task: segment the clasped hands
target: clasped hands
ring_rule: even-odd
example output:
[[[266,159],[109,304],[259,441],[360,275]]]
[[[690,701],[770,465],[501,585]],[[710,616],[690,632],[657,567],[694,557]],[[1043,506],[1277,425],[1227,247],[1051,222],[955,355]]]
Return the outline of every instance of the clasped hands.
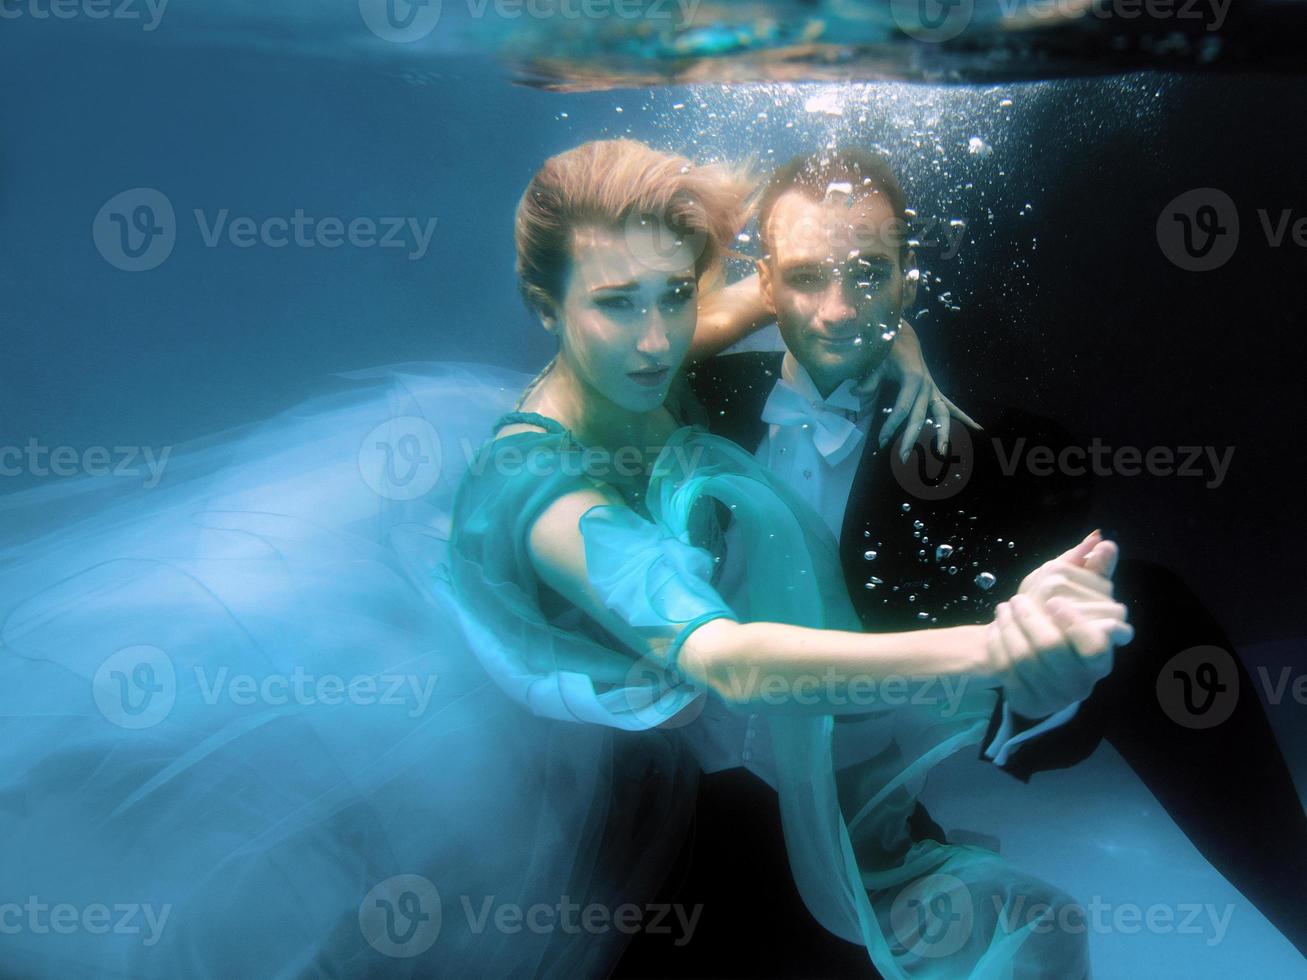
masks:
[[[1114,647],[1128,643],[1134,637],[1125,606],[1113,600],[1112,576],[1120,553],[1115,543],[1105,540],[1097,529],[1072,549],[1036,569],[1023,580],[1016,595],[996,608],[995,620],[986,629],[985,639],[988,664],[1002,683],[1003,693],[1011,710],[1029,719],[1041,719],[1087,697],[1095,684],[1112,670]]]

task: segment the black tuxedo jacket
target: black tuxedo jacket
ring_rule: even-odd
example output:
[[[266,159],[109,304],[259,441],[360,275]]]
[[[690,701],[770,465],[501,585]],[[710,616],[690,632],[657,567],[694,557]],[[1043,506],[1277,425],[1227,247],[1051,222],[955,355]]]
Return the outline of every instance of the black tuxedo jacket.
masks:
[[[1008,410],[985,419],[985,432],[960,432],[962,423],[953,423],[950,452],[943,459],[931,449],[935,429],[926,427],[906,466],[890,461],[896,442],[880,450],[877,435],[895,393],[882,390],[876,417],[864,441],[840,536],[840,559],[852,603],[866,629],[881,632],[991,622],[995,605],[1013,594],[1024,575],[1084,537],[1089,494],[1085,484],[1064,476],[1031,476],[1025,465],[1027,450],[1044,445],[1056,450],[1068,443],[1067,435],[1050,421]],[[750,352],[718,356],[694,367],[689,376],[691,386],[707,412],[710,430],[754,452],[768,431],[761,412],[780,374],[783,352]],[[1016,747],[1004,769],[1022,780],[1038,769],[1068,765],[1067,751],[1081,759],[1097,744],[1072,745],[1062,734],[1053,759],[1040,759],[1041,742],[1047,744],[1055,732]],[[985,745],[1002,718],[996,710]]]

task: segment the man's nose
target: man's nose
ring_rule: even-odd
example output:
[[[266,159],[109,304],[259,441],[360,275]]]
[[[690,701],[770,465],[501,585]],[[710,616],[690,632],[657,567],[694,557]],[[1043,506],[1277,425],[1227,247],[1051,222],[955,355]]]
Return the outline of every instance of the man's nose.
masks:
[[[819,313],[823,322],[831,324],[841,324],[855,320],[857,315],[857,308],[843,280],[837,278],[832,280],[823,297]]]

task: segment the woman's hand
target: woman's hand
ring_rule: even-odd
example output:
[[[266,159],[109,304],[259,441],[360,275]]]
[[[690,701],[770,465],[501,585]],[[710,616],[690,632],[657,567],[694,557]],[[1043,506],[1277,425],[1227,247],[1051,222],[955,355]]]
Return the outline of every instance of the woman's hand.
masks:
[[[1024,579],[1017,595],[997,608],[996,617],[986,633],[986,647],[992,668],[1000,675],[1007,704],[1018,714],[1031,719],[1043,718],[1087,697],[1095,684],[1112,670],[1114,646],[1127,644],[1133,636],[1124,605],[1113,601],[1111,576],[1117,563],[1118,548],[1095,531],[1076,547],[1041,566]]]
[[[899,330],[886,360],[854,389],[864,400],[864,408],[872,408],[867,402],[874,396],[880,382],[886,380],[899,384],[899,392],[891,413],[880,430],[879,445],[883,448],[902,426],[902,432],[898,443],[900,459],[906,461],[928,416],[936,426],[936,444],[941,454],[947,450],[952,415],[978,431],[981,427],[938,389],[926,365],[918,337],[906,320],[900,320]]]

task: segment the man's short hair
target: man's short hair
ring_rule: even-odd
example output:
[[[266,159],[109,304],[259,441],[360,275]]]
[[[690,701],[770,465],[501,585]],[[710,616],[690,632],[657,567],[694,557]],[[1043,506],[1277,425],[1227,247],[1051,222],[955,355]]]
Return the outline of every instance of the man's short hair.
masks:
[[[759,201],[758,235],[764,258],[770,258],[772,251],[769,223],[776,204],[783,195],[792,190],[798,190],[819,201],[825,198],[832,184],[849,184],[853,194],[870,192],[884,195],[901,227],[907,228],[906,198],[894,170],[887,159],[862,147],[851,146],[797,156],[778,168],[771,177]],[[906,239],[901,245],[901,251],[906,251]]]

